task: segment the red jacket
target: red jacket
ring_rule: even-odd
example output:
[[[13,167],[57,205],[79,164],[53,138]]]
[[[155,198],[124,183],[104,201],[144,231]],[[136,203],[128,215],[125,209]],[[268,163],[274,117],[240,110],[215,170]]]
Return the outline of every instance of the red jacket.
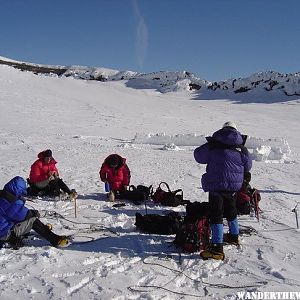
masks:
[[[51,173],[56,172],[56,175],[59,176],[59,174],[58,170],[55,165],[57,162],[52,157],[51,160],[47,163],[45,162],[44,157],[44,151],[38,154],[38,160],[37,160],[32,164],[30,173],[29,178],[30,182],[34,183],[39,182],[46,180],[50,177]]]
[[[126,159],[121,157],[117,154],[110,154],[105,160],[101,167],[99,174],[102,181],[105,182],[107,181],[110,185],[111,190],[122,190],[125,185],[129,186],[130,180],[130,171],[126,163]],[[111,167],[108,163],[110,159],[112,156],[116,156],[119,160],[120,162],[118,166],[114,168],[115,167]]]

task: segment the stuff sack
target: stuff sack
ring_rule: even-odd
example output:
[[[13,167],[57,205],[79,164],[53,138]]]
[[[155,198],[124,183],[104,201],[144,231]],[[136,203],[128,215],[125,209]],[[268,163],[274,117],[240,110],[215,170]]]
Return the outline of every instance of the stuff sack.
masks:
[[[172,212],[168,214],[164,216],[163,216],[156,214],[148,214],[144,215],[144,216],[139,213],[136,213],[136,219],[135,224],[138,229],[144,232],[156,234],[167,235],[177,234],[179,228],[182,221],[182,217],[176,212]]]
[[[177,248],[181,248],[182,252],[189,253],[198,252],[207,249],[209,245],[210,234],[210,230],[209,219],[206,217],[204,217],[197,219],[186,217],[181,227],[178,231],[175,238],[174,243]]]
[[[183,200],[183,193],[182,189],[178,189],[174,191],[171,191],[168,184],[165,182],[161,182],[156,190],[152,196],[152,198],[155,203],[160,204],[165,206],[169,206],[176,207],[176,206],[188,203],[190,201],[187,201]],[[167,191],[163,190],[161,186],[165,185],[167,189]]]
[[[152,192],[152,186],[147,187],[142,185],[138,185],[136,188],[134,185],[130,185],[128,190],[122,192],[122,198],[128,199],[129,200],[133,202],[134,204],[139,205],[146,200],[149,199],[150,195]]]

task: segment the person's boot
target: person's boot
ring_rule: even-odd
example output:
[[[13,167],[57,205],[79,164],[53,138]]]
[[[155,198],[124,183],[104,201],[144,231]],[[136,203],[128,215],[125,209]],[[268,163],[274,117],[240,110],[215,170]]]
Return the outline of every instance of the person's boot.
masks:
[[[11,234],[11,235],[7,241],[9,245],[12,249],[17,250],[22,247],[24,246],[24,245],[23,241],[21,237],[17,237],[13,231]]]
[[[71,191],[70,189],[69,198],[71,201],[76,199],[78,196],[78,195],[75,189],[72,189]]]
[[[115,200],[115,194],[113,190],[111,190],[108,194],[108,198],[110,202],[114,202]]]
[[[223,250],[223,244],[212,244],[209,248],[201,252],[200,255],[203,260],[213,259],[218,260],[224,260],[225,256]]]
[[[237,235],[229,233],[225,233],[223,237],[223,240],[225,244],[230,244],[238,246],[240,244],[239,241],[239,235]]]

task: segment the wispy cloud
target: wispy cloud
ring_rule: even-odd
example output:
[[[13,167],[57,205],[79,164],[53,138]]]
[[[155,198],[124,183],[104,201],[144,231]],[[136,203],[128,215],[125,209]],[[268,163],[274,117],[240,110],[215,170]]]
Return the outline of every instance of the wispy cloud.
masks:
[[[132,0],[132,3],[134,11],[135,16],[137,20],[136,39],[136,50],[137,62],[140,68],[141,67],[142,67],[145,59],[148,46],[148,29],[143,17],[140,12],[137,0]]]

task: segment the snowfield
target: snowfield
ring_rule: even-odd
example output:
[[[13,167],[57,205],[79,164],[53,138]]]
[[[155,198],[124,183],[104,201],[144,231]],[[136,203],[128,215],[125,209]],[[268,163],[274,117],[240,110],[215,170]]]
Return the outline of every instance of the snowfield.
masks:
[[[62,178],[71,187],[78,191],[76,219],[74,202],[45,199],[35,199],[27,202],[27,206],[40,210],[43,216],[42,221],[52,223],[54,232],[61,234],[74,234],[75,243],[64,249],[56,249],[37,236],[30,237],[23,248],[16,250],[5,248],[0,249],[0,297],[5,300],[16,299],[148,299],[238,299],[238,292],[300,292],[300,251],[299,232],[292,209],[298,204],[300,193],[299,184],[300,138],[299,134],[300,100],[295,95],[292,99],[280,91],[272,91],[276,101],[272,101],[270,94],[262,89],[254,95],[253,101],[238,99],[203,98],[206,95],[177,88],[167,93],[160,93],[149,81],[147,89],[126,80],[101,82],[75,79],[71,77],[37,76],[29,72],[24,72],[0,64],[0,143],[1,169],[0,188],[14,176],[28,177],[31,165],[40,151],[51,148]],[[241,249],[231,246],[225,246],[225,261],[201,261],[198,253],[180,255],[172,244],[174,237],[138,233],[134,224],[136,211],[145,214],[145,205],[137,206],[126,201],[125,207],[115,208],[106,199],[98,173],[103,160],[111,153],[117,153],[126,158],[131,172],[131,184],[153,185],[155,189],[161,181],[167,181],[172,190],[183,188],[184,198],[193,201],[207,201],[207,195],[201,188],[200,178],[205,171],[205,165],[199,165],[194,161],[193,150],[205,142],[205,137],[219,129],[223,123],[230,120],[236,123],[240,132],[249,136],[246,144],[253,158],[252,185],[260,190],[262,198],[260,222],[247,216],[240,217],[240,225],[255,227],[257,234],[241,237]],[[154,205],[150,200],[147,204],[147,212],[163,214],[173,209]],[[173,208],[184,214],[184,206]]]

